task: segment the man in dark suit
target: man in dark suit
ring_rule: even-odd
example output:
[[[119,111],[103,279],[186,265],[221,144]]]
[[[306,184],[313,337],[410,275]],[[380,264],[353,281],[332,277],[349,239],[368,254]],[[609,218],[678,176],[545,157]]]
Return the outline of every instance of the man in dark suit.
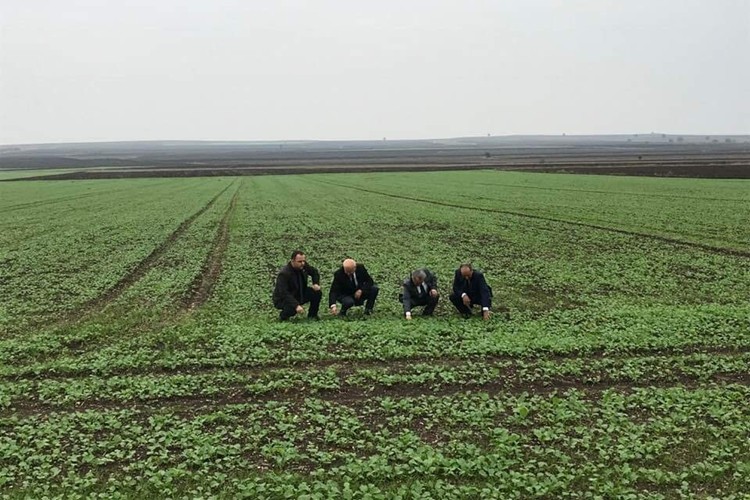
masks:
[[[399,298],[403,305],[406,320],[411,320],[412,316],[411,310],[413,306],[424,306],[423,316],[431,316],[436,308],[439,298],[439,294],[437,288],[437,277],[427,269],[419,269],[412,272],[409,278],[404,281],[402,285],[402,292]]]
[[[283,322],[298,314],[304,314],[303,304],[310,302],[308,318],[317,320],[319,307],[322,296],[320,284],[320,278],[318,270],[307,263],[305,253],[296,249],[292,254],[289,263],[282,268],[277,277],[272,299],[275,308],[280,309],[279,319]],[[307,286],[308,276],[312,278],[312,287]]]
[[[371,315],[379,289],[367,271],[364,265],[356,263],[353,259],[346,259],[334,274],[329,294],[329,305],[332,315],[340,314],[344,318],[351,307],[365,304],[364,315]],[[337,302],[341,302],[341,311],[338,311]]]
[[[472,307],[479,304],[482,308],[483,319],[488,320],[490,316],[492,289],[487,283],[484,276],[481,272],[474,270],[471,264],[462,264],[455,272],[452,295],[448,298],[465,318],[471,317],[472,313]]]

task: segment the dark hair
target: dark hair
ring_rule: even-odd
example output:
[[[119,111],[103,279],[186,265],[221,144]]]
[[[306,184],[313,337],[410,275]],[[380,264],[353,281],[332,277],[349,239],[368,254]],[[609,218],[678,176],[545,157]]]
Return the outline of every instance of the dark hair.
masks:
[[[300,250],[296,250],[292,252],[290,260],[293,261],[299,255],[304,255],[306,254],[302,251]]]
[[[459,266],[459,269],[466,268],[473,271],[473,267],[471,263],[464,263]]]

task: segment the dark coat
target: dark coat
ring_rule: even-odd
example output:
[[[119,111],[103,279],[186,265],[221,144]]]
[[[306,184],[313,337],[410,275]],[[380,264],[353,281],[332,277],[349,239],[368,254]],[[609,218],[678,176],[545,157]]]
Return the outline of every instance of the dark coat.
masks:
[[[413,298],[420,297],[420,292],[410,276],[402,283],[402,293],[400,297],[404,307],[404,312],[410,312],[413,301]],[[422,294],[425,298],[428,296],[430,291],[437,288],[437,277],[432,272],[427,269],[422,269],[426,274],[425,282],[419,287],[423,287]]]
[[[492,289],[487,283],[484,275],[480,271],[474,270],[471,279],[466,281],[458,268],[455,273],[453,285],[453,294],[460,298],[464,292],[470,297],[473,303],[478,303],[483,307],[490,307],[492,294]]]
[[[362,289],[363,295],[367,296],[375,283],[363,264],[357,263],[354,275],[355,274],[357,282],[357,287],[353,284],[349,276],[347,276],[342,265],[334,274],[329,293],[329,306],[334,305],[341,297],[348,296],[353,296],[357,289]]]
[[[312,278],[312,284],[319,284],[320,280],[320,276],[318,270],[306,263],[302,270],[297,271],[291,265],[291,263],[287,263],[280,271],[277,277],[275,288],[273,294],[273,302],[275,307],[280,308],[285,304],[294,304],[295,307],[301,304],[304,290],[307,288],[307,282],[308,276]]]

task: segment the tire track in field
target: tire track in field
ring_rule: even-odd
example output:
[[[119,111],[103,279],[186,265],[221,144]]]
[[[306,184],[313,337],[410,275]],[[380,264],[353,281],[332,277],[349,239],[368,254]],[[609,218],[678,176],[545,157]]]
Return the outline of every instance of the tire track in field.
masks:
[[[236,209],[236,205],[242,183],[239,184],[221,220],[214,240],[205,262],[199,274],[194,278],[187,296],[183,299],[182,304],[184,310],[188,313],[202,306],[210,297],[223,269],[223,260],[229,241],[229,223]]]
[[[574,221],[552,217],[531,214],[515,211],[476,207],[396,194],[315,179],[315,182],[326,184],[342,188],[355,190],[397,199],[423,203],[446,207],[470,210],[488,213],[495,213],[537,220],[567,224],[582,227],[642,238],[650,239],[664,243],[691,247],[718,254],[746,258],[750,257],[750,251],[746,251],[714,246],[702,243],[687,241],[669,237],[593,224],[578,221]]]
[[[29,326],[51,329],[69,326],[103,310],[153,269],[158,261],[188,229],[194,221],[214,205],[221,196],[238,181],[232,181],[196,212],[183,221],[165,240],[114,285],[100,295],[88,301],[82,305],[55,318],[43,319]],[[89,339],[85,342],[87,349],[79,349],[82,344],[80,340],[73,340],[64,344],[80,353],[96,349],[102,345],[104,339],[93,340]],[[177,320],[177,317],[171,311],[163,319]],[[211,287],[220,273],[220,267],[213,280],[208,282]],[[232,201],[233,204],[239,192],[238,188]],[[228,221],[229,208],[224,216]],[[65,352],[59,351],[58,357]],[[226,242],[222,251],[226,248]],[[205,300],[210,296],[206,295]]]
[[[234,181],[224,188],[199,210],[186,219],[160,244],[146,257],[137,264],[132,270],[127,273],[113,286],[99,296],[87,302],[66,318],[67,321],[74,321],[103,309],[119,297],[129,288],[137,282],[154,266],[156,262],[176,241],[190,226],[195,220],[209,209],[234,183]]]

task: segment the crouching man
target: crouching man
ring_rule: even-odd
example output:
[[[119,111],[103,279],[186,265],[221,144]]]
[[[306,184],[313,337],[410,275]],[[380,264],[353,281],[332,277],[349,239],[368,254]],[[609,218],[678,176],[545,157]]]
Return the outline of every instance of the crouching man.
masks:
[[[412,316],[412,307],[417,306],[424,306],[422,316],[432,316],[439,299],[439,293],[437,289],[437,279],[435,275],[427,269],[418,269],[411,272],[410,277],[405,280],[402,285],[402,292],[399,297],[403,305],[406,320],[411,320]]]
[[[334,274],[329,294],[329,306],[331,314],[340,316],[345,318],[349,309],[354,306],[360,306],[364,304],[364,315],[371,315],[378,295],[379,289],[363,264],[359,264],[355,260],[348,258],[343,261],[342,265]],[[336,302],[341,302],[341,311],[338,310]]]
[[[482,309],[482,315],[484,320],[489,320],[492,294],[492,289],[487,283],[484,276],[481,272],[474,270],[471,264],[462,264],[455,273],[452,293],[449,298],[454,305],[464,318],[468,318],[472,316],[472,306],[479,305]]]
[[[279,320],[285,321],[294,316],[304,314],[303,305],[309,302],[310,306],[308,314],[308,319],[319,320],[318,313],[322,295],[320,284],[320,278],[318,270],[307,263],[305,254],[301,251],[297,250],[292,253],[289,263],[282,268],[277,277],[272,299],[275,308],[280,309]],[[308,277],[312,278],[312,287],[307,286]]]

